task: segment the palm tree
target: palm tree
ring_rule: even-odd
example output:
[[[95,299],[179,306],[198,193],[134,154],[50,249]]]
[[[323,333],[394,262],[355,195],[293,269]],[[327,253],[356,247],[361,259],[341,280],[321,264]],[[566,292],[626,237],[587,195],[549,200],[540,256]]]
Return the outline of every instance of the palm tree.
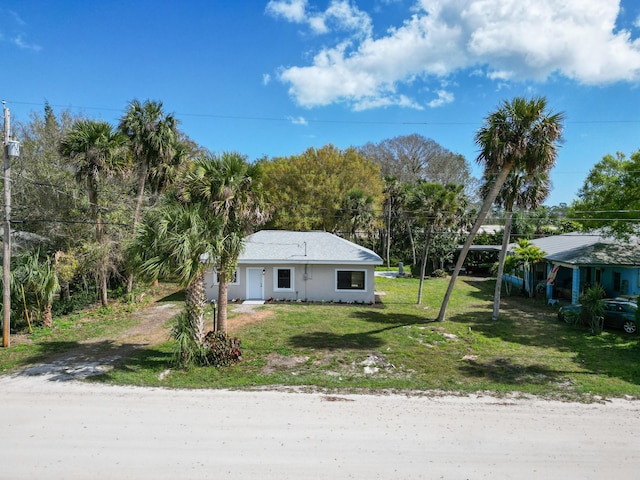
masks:
[[[219,234],[218,250],[214,251],[215,259],[215,266],[219,280],[217,330],[226,334],[227,308],[227,287],[229,278],[236,269],[238,258],[244,247],[244,237],[256,227],[265,223],[268,217],[265,207],[259,182],[261,170],[259,165],[248,163],[243,156],[237,153],[223,153],[222,155],[206,154],[195,160],[183,179],[179,188],[179,195],[182,201],[188,203],[201,203],[209,208],[208,215],[217,216],[221,224],[221,230]]]
[[[77,182],[85,185],[89,199],[92,220],[96,223],[96,240],[99,245],[104,245],[104,233],[101,212],[99,204],[99,182],[102,176],[109,176],[123,171],[125,166],[125,152],[126,138],[119,133],[115,132],[110,124],[104,121],[78,120],[72,126],[62,140],[59,146],[59,151],[62,156],[68,159],[75,170],[75,177]],[[97,267],[101,304],[107,306],[107,258],[102,258]]]
[[[176,131],[176,119],[171,115],[164,115],[162,102],[147,100],[143,103],[136,99],[130,102],[127,112],[121,118],[118,128],[129,139],[131,151],[138,170],[136,204],[133,220],[133,228],[134,232],[140,218],[144,196],[145,187],[150,171],[154,172],[161,171],[164,164],[169,164],[175,157]],[[130,293],[133,285],[133,275],[129,275],[127,283],[127,292]]]
[[[374,201],[373,197],[364,193],[362,189],[356,188],[346,193],[342,201],[339,213],[342,232],[349,240],[356,242],[358,236],[365,237],[369,240],[374,229],[375,222]]]
[[[132,241],[126,250],[134,265],[134,270],[145,279],[152,280],[162,277],[174,277],[186,291],[186,312],[194,333],[194,342],[199,345],[203,344],[205,335],[204,312],[206,303],[204,287],[204,273],[211,266],[214,255],[220,248],[218,243],[221,231],[221,223],[219,218],[209,212],[207,205],[200,203],[182,203],[175,195],[168,195],[164,202],[147,212],[137,228]]]
[[[446,310],[457,278],[475,237],[510,172],[517,167],[530,174],[542,171],[548,172],[555,164],[558,145],[562,139],[563,121],[564,117],[562,113],[551,114],[547,110],[547,101],[543,96],[529,100],[517,96],[510,102],[504,101],[497,111],[486,117],[484,126],[475,134],[475,142],[481,148],[476,161],[483,166],[487,174],[495,174],[495,182],[485,198],[477,219],[464,244],[457,261],[441,306],[437,321],[445,320]]]
[[[537,209],[548,196],[551,188],[549,173],[544,171],[533,175],[529,175],[516,168],[509,175],[497,197],[495,203],[504,208],[505,212],[505,222],[502,247],[499,258],[494,298],[492,320],[498,320],[499,314],[502,280],[504,270],[505,260],[510,239],[514,206],[527,210]],[[483,193],[493,185],[494,180],[492,175],[487,175],[481,191]]]
[[[174,148],[176,137],[176,120],[171,114],[164,115],[162,102],[146,100],[142,103],[136,99],[131,101],[126,112],[120,121],[118,128],[129,140],[131,149],[138,171],[136,205],[134,216],[134,229],[140,217],[144,196],[144,192],[149,170],[170,162],[174,156]]]
[[[408,209],[419,222],[423,226],[425,241],[421,264],[421,270],[417,304],[421,304],[423,286],[429,252],[434,231],[438,231],[458,213],[459,198],[462,193],[462,186],[450,185],[445,186],[439,183],[421,182],[413,187],[407,205]]]

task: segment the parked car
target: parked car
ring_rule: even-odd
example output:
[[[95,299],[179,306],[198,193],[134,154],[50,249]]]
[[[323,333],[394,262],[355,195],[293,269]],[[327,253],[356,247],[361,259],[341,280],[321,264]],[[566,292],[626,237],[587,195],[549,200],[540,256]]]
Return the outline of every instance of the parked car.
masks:
[[[637,305],[637,303],[638,295],[622,295],[620,296],[615,298],[614,300],[633,303]]]
[[[612,328],[621,329],[630,334],[636,333],[637,329],[636,317],[637,303],[615,299],[603,299],[604,313],[604,327],[608,327]],[[580,304],[561,307],[558,312],[558,319],[562,321],[569,321],[570,318],[580,314],[582,308]]]

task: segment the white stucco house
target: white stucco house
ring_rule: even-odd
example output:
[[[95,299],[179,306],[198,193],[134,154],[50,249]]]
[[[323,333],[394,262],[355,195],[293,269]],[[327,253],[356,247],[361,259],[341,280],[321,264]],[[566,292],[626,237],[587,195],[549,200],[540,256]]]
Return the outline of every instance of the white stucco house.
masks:
[[[245,248],[239,258],[237,269],[228,282],[228,300],[287,300],[370,303],[375,301],[374,282],[374,270],[376,265],[383,265],[383,260],[375,252],[327,232],[314,231],[308,232],[269,230],[262,230],[245,238]],[[206,295],[209,300],[218,300],[218,281],[216,271],[209,271],[205,278]]]

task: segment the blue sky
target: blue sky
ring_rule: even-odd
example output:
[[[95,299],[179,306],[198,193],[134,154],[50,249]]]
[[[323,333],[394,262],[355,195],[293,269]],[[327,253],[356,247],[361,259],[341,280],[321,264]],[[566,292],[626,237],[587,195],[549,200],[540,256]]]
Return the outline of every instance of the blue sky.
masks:
[[[235,150],[253,160],[262,156],[288,156],[331,143],[343,149],[417,132],[466,157],[480,176],[473,137],[486,115],[514,96],[546,96],[552,111],[566,113],[565,141],[552,174],[554,189],[546,204],[570,203],[591,167],[606,154],[620,152],[628,155],[640,148],[640,4],[633,0],[329,0],[197,0],[190,1],[112,0],[0,0],[2,63],[0,96],[7,101],[14,121],[24,121],[47,101],[57,110],[68,109],[115,124],[132,98],[159,100],[181,121],[180,127],[197,143],[215,152]]]

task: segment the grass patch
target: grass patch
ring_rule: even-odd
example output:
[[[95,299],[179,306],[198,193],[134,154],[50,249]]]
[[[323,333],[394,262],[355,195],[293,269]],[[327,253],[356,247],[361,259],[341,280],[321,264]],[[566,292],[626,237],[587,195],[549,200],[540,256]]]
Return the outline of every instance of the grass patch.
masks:
[[[500,321],[490,320],[494,282],[463,277],[457,282],[445,322],[435,322],[448,280],[428,278],[425,283],[422,305],[416,305],[418,280],[411,278],[388,278],[376,277],[376,290],[386,292],[380,306],[292,303],[267,305],[259,308],[269,313],[256,322],[242,322],[231,334],[242,339],[243,358],[241,364],[223,368],[194,368],[169,370],[172,346],[169,342],[136,351],[113,371],[90,380],[110,383],[179,388],[249,388],[285,386],[340,391],[385,391],[420,392],[437,390],[452,393],[486,392],[496,395],[518,393],[540,395],[551,398],[579,400],[614,397],[640,398],[640,349],[638,336],[610,330],[593,337],[589,332],[557,321],[556,309],[543,302],[517,296],[503,298]],[[95,308],[81,314],[57,319],[51,330],[39,328],[9,349],[0,349],[0,371],[5,372],[74,348],[88,338],[115,338],[137,320],[127,313],[140,306],[115,303],[107,309]],[[181,301],[183,297],[166,297],[167,302]]]
[[[139,352],[121,368],[101,377],[99,381],[182,388],[242,388],[268,386],[304,387],[346,391],[417,391],[440,390],[459,393],[482,392],[501,394],[517,392],[557,398],[591,399],[595,396],[640,398],[640,351],[637,337],[611,330],[597,336],[557,321],[556,310],[543,302],[515,296],[504,298],[500,321],[490,320],[494,282],[463,278],[458,281],[445,322],[434,322],[447,285],[447,279],[427,279],[421,305],[416,305],[418,280],[410,278],[376,278],[376,289],[385,292],[384,305],[353,305],[281,304],[264,306],[273,313],[257,323],[249,323],[230,333],[242,339],[243,359],[240,364],[227,368],[194,368],[167,372],[171,344]]]

